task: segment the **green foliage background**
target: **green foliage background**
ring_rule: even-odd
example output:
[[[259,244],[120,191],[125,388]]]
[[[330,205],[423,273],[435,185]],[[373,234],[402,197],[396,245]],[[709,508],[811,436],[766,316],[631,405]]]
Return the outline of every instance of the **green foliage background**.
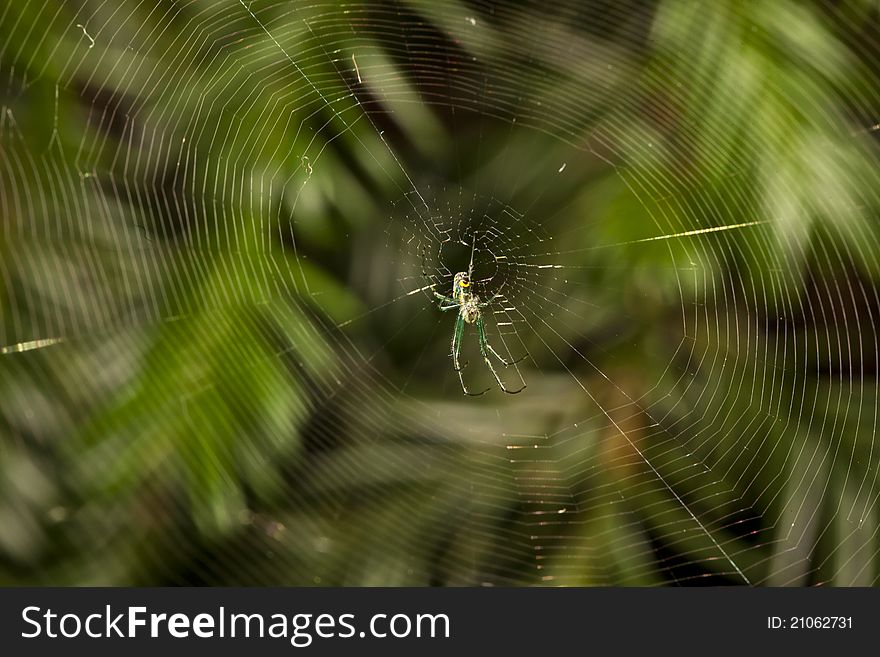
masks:
[[[438,3],[53,2],[10,2],[0,13],[0,338],[0,584],[638,585],[712,583],[872,585],[878,578],[877,319],[878,304],[877,9],[874,3],[716,2]],[[412,182],[457,222],[475,198],[500,198],[555,242],[540,262],[562,262],[566,269],[533,277],[534,295],[514,300],[539,312],[520,334],[529,351],[523,395],[463,398],[447,355],[451,324],[420,294],[422,257],[410,238],[422,236],[401,196]],[[645,238],[740,224],[747,227],[650,242]],[[517,455],[537,438],[541,454]],[[553,479],[556,493],[534,483]]]

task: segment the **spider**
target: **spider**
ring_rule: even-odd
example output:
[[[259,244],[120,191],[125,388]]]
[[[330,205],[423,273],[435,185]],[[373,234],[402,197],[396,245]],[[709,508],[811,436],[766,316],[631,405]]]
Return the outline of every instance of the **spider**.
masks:
[[[507,361],[497,352],[487,340],[482,311],[501,295],[496,294],[487,301],[481,302],[479,297],[471,291],[473,267],[473,246],[468,271],[456,273],[453,280],[452,295],[448,297],[432,289],[433,294],[439,301],[440,311],[459,310],[453,333],[451,345],[451,355],[453,359],[454,369],[458,374],[464,395],[480,396],[488,392],[491,388],[475,393],[468,391],[463,379],[462,370],[468,363],[461,365],[459,360],[465,324],[476,324],[480,350],[485,362],[502,391],[509,394],[517,394],[526,388],[525,382],[518,390],[509,390],[503,383],[489,357],[490,353],[506,367],[513,365],[523,360],[527,354],[513,361]],[[423,270],[423,274],[427,279],[427,275]]]

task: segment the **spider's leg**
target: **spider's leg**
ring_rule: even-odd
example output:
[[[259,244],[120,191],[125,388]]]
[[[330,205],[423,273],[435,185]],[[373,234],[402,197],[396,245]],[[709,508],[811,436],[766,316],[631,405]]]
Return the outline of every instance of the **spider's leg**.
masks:
[[[459,364],[459,359],[461,348],[461,344],[464,328],[464,322],[461,316],[459,316],[456,321],[452,338],[451,353],[454,365],[454,371],[459,372],[459,376],[461,379],[461,370],[469,364],[466,361],[463,366]],[[462,381],[462,386],[464,389],[464,385]]]
[[[460,314],[456,321],[455,329],[453,335],[453,354],[454,368],[458,374],[461,386],[464,394],[470,396],[480,396],[489,391],[489,388],[477,393],[470,392],[465,385],[461,371],[467,364],[466,361],[463,366],[459,366],[459,359],[464,328],[465,321]]]
[[[426,264],[424,248],[422,251],[422,263],[421,272],[423,277],[429,284],[426,288],[430,288],[432,295],[442,303],[453,304],[458,305],[458,302],[454,299],[438,292],[433,288],[440,283],[438,282],[433,282],[432,277],[428,275],[425,265]]]
[[[477,323],[481,342],[484,344],[488,351],[492,353],[505,367],[509,367],[523,361],[529,354],[527,353],[514,360],[510,361],[507,360],[500,355],[488,341],[486,337],[484,324],[482,318],[480,318]]]
[[[470,396],[476,397],[481,396],[489,392],[490,388],[485,389],[480,392],[475,393],[468,391],[462,381],[462,387],[465,395]]]
[[[527,388],[524,382],[522,387],[516,390],[511,390],[505,387],[497,372],[489,359],[489,349],[497,356],[497,352],[488,344],[485,333],[484,323],[481,316],[476,322],[478,331],[480,349],[486,364],[489,368],[499,386],[505,393],[512,394],[516,394]]]
[[[508,361],[501,356],[488,342],[485,335],[485,330],[482,318],[480,318],[478,322],[478,328],[481,328],[482,341],[490,352],[506,367],[513,365],[520,362],[530,355],[527,353],[512,361]],[[503,298],[503,294],[496,293],[486,301],[479,304],[480,309],[490,306],[497,298]]]
[[[506,367],[517,364],[527,358],[529,354],[527,352],[515,360],[509,361],[505,360],[494,348],[487,340],[486,346],[491,353]]]

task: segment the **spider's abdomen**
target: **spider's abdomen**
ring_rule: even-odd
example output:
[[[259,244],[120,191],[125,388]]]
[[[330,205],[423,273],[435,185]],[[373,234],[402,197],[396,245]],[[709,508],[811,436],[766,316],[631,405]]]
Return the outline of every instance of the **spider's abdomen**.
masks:
[[[475,296],[468,295],[468,298],[461,303],[461,310],[460,308],[461,315],[465,322],[471,324],[477,321],[480,316],[479,303],[478,298]]]

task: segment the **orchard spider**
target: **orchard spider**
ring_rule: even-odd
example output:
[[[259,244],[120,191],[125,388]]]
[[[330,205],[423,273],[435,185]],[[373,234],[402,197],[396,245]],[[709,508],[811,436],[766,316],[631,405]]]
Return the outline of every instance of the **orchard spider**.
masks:
[[[499,386],[507,394],[517,394],[526,388],[525,382],[518,390],[509,390],[503,383],[489,357],[490,354],[497,358],[506,368],[523,360],[525,355],[514,361],[507,361],[497,352],[487,340],[482,311],[501,295],[496,294],[487,301],[481,302],[479,297],[470,291],[472,283],[474,244],[472,247],[471,258],[468,270],[456,273],[454,277],[451,296],[442,295],[431,287],[433,294],[439,301],[440,311],[459,310],[455,325],[451,345],[451,353],[455,370],[458,374],[464,395],[479,396],[488,392],[491,388],[475,393],[470,392],[465,384],[461,373],[467,362],[461,365],[459,360],[465,324],[476,324],[480,349],[484,360]],[[423,268],[423,276],[428,277]]]

